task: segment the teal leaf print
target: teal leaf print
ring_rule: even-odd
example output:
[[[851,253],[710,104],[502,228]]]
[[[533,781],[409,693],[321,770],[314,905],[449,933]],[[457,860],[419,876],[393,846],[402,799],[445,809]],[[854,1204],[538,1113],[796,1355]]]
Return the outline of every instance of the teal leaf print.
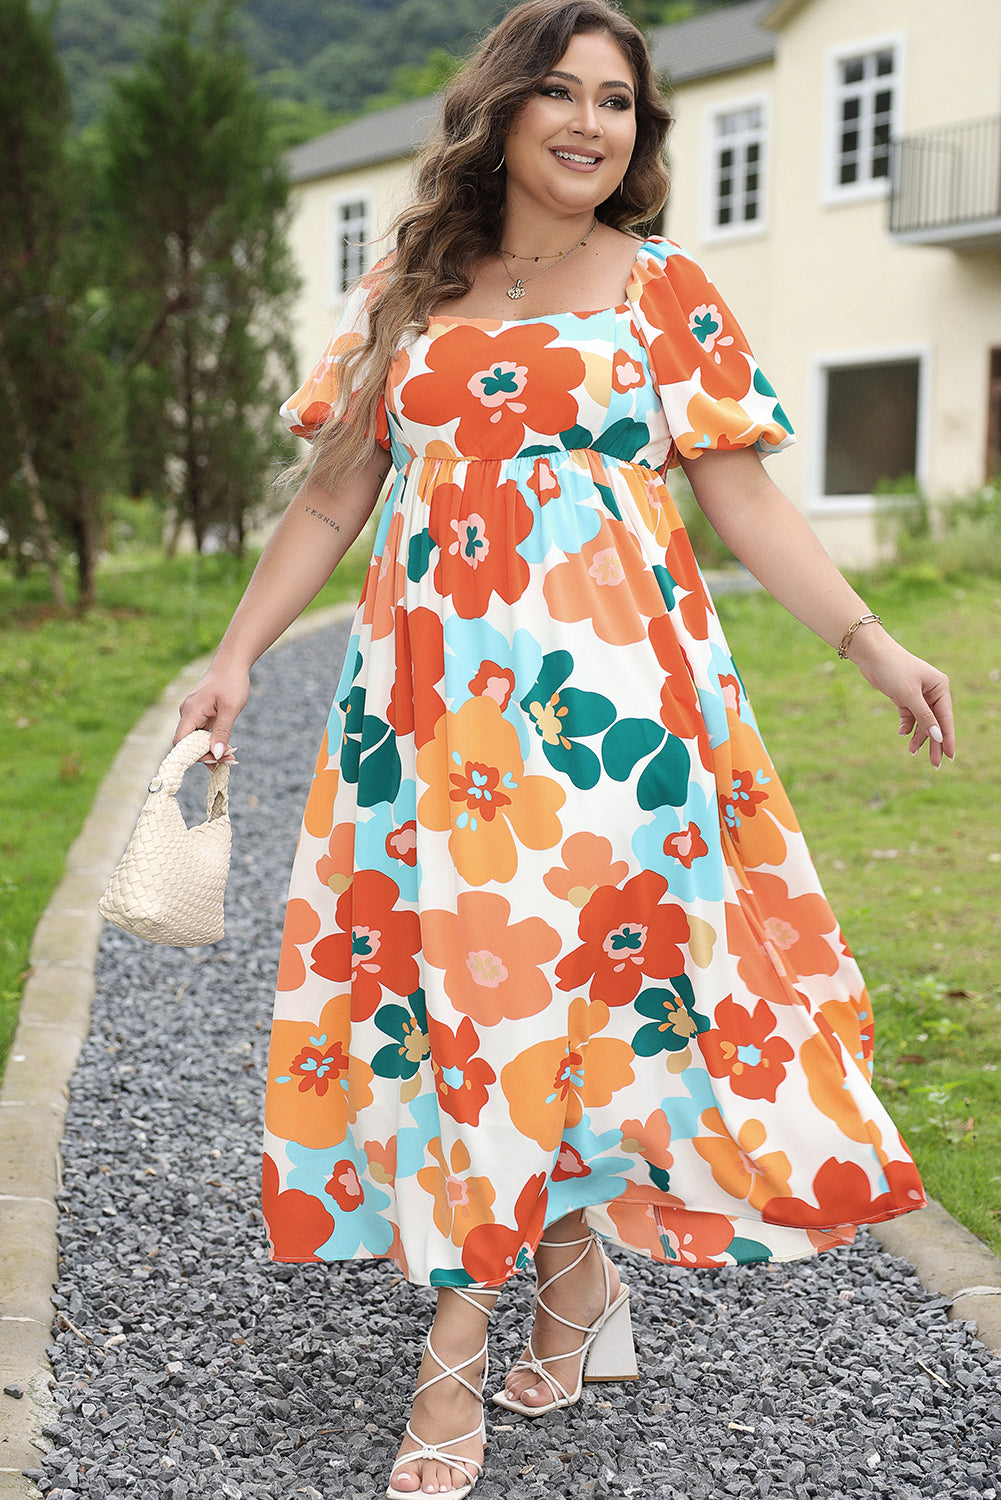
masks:
[[[693,986],[687,976],[683,974],[669,980],[670,988],[644,989],[634,1002],[634,1008],[639,1014],[650,1018],[648,1024],[641,1026],[632,1040],[632,1048],[640,1056],[651,1057],[660,1052],[680,1052],[687,1048],[693,1039],[711,1028],[711,1019],[697,1011]]]
[[[666,603],[668,610],[674,607],[676,582],[666,567],[660,564],[654,564],[652,570]]]
[[[650,1178],[654,1185],[664,1192],[669,1194],[671,1190],[669,1173],[664,1169],[651,1164],[647,1162],[647,1168]]]
[[[546,758],[555,771],[566,776],[577,789],[590,790],[597,784],[601,774],[601,765],[597,755],[588,747],[580,743],[571,743],[565,747],[562,741],[553,746],[546,744],[543,749]]]
[[[733,1256],[737,1264],[748,1264],[772,1259],[773,1251],[763,1244],[754,1240],[740,1237],[735,1237],[726,1248],[728,1253]]]
[[[642,773],[637,784],[637,800],[640,807],[647,811],[651,811],[666,804],[682,807],[687,798],[689,786],[690,755],[682,741],[674,735],[669,735],[665,744],[649,763]]]
[[[485,395],[492,396],[500,393],[509,394],[517,394],[518,388],[515,370],[505,370],[498,364],[489,375],[481,377],[481,384]]]
[[[607,456],[629,463],[641,449],[648,444],[650,437],[649,429],[646,424],[630,418],[623,418],[608,427],[593,444],[594,450]]]
[[[593,448],[594,444],[594,438],[591,432],[580,424],[559,433],[560,441],[565,449],[570,450]]]
[[[578,789],[588,790],[596,784],[602,773],[596,753],[579,743],[580,738],[598,734],[614,722],[615,706],[602,695],[564,685],[573,668],[573,658],[569,652],[558,651],[545,655],[537,681],[520,702],[543,742],[543,752],[554,769],[567,776]]]
[[[661,744],[665,733],[664,727],[651,720],[637,719],[623,719],[612,725],[605,736],[602,745],[602,760],[605,770],[615,781],[627,781],[637,763],[647,756]]]
[[[429,530],[425,528],[411,537],[408,549],[407,576],[413,582],[419,582],[427,573],[430,563],[430,559],[436,545],[432,538]]]
[[[616,717],[614,705],[602,695],[568,686],[559,695],[560,704],[567,707],[568,712],[563,732],[570,738],[593,735],[609,727]]]

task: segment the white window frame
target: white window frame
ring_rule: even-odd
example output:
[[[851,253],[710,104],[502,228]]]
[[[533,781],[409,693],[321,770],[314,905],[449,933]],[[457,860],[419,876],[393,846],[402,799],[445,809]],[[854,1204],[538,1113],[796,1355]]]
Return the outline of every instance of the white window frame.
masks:
[[[356,279],[356,275],[344,276],[341,263],[341,250],[343,234],[341,218],[344,208],[362,205],[363,215],[359,221],[364,231],[364,244],[359,260],[358,274],[363,274],[372,265],[372,249],[375,236],[375,204],[371,194],[363,190],[333,196],[329,204],[330,250],[329,260],[330,300],[332,306],[338,305],[350,290]]]
[[[863,181],[847,184],[839,183],[841,122],[840,101],[844,88],[840,79],[840,66],[848,59],[890,50],[894,52],[895,68],[892,77],[892,101],[890,117],[890,140],[897,139],[902,132],[903,94],[906,61],[905,34],[893,33],[863,39],[829,49],[825,57],[825,79],[823,125],[822,201],[831,206],[885,197],[890,190],[892,171],[884,178],[867,178]],[[878,80],[873,86],[873,93],[879,85]]]
[[[921,343],[821,353],[811,358],[808,382],[808,421],[811,437],[806,460],[807,513],[818,516],[871,514],[877,507],[877,497],[871,494],[851,495],[825,495],[823,491],[827,436],[828,371],[851,366],[912,361],[918,362],[916,478],[921,487],[926,487],[930,465],[932,370],[932,345]]]
[[[768,94],[758,93],[707,106],[703,112],[702,189],[702,203],[703,207],[701,233],[703,243],[716,243],[761,236],[767,232],[767,196],[769,180],[771,130],[771,100]],[[719,142],[717,135],[717,122],[721,117],[751,108],[760,108],[762,113],[761,136],[761,149],[758,166],[759,178],[759,216],[756,220],[721,226],[715,221],[718,204],[717,192],[719,173],[717,166]]]

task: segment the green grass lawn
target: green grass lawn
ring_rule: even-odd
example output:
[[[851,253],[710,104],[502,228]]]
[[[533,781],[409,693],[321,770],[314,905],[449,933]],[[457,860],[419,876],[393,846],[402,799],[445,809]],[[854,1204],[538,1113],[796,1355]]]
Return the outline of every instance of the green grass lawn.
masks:
[[[0,1071],[8,1054],[15,1027],[33,931],[63,872],[66,852],[80,830],[98,786],[127,732],[185,664],[215,647],[253,569],[254,559],[241,562],[223,556],[116,560],[102,572],[99,587],[100,607],[85,617],[59,615],[48,606],[42,578],[19,582],[0,571],[0,795]],[[355,550],[316,602],[319,606],[358,596],[365,567],[364,551]]]
[[[873,992],[876,1021],[876,1085],[917,1159],[930,1192],[980,1236],[1001,1252],[1001,820],[995,803],[1001,711],[1001,580],[978,578],[959,586],[898,576],[864,583],[860,590],[899,640],[949,673],[956,702],[959,740],[956,761],[934,773],[926,757],[911,758],[896,731],[896,711],[833,652],[761,595],[721,599],[720,611],[767,743],[800,818],[824,885]]]
[[[767,742],[799,814],[823,881],[873,991],[877,1020],[877,1087],[918,1158],[930,1192],[979,1235],[1001,1251],[1001,959],[997,937],[1001,907],[1001,823],[994,800],[1001,710],[1001,581],[979,578],[962,586],[900,575],[865,583],[865,596],[903,643],[947,669],[952,679],[960,718],[957,763],[934,774],[923,757],[913,761],[896,733],[896,714],[855,672],[763,595],[724,598],[719,607]],[[31,587],[0,579],[0,775],[3,787],[0,982],[0,1057],[6,1057],[22,988],[31,933],[61,875],[65,854],[125,733],[184,663],[215,645],[251,567],[219,557],[120,563],[101,577],[101,608],[85,620],[52,616]],[[355,597],[364,560],[356,551],[319,602]]]

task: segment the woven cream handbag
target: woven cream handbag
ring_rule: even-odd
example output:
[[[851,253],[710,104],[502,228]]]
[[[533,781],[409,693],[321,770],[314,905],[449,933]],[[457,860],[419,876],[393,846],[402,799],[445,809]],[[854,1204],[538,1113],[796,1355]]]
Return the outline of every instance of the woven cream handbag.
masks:
[[[101,914],[116,925],[148,941],[175,946],[199,946],[219,940],[224,932],[223,901],[231,850],[231,826],[228,811],[229,764],[219,764],[211,769],[207,795],[207,821],[188,829],[175,798],[185,772],[210,750],[211,736],[207,731],[195,731],[184,738],[166,755],[149,786],[149,794],[126,849],[98,905]]]

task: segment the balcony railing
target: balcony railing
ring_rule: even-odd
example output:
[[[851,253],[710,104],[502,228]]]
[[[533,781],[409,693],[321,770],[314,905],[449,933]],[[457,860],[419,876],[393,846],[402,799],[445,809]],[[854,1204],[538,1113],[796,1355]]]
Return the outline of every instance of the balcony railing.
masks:
[[[892,190],[889,202],[889,232],[900,242],[940,245],[958,249],[1001,245],[1001,116],[918,132],[894,142]]]

